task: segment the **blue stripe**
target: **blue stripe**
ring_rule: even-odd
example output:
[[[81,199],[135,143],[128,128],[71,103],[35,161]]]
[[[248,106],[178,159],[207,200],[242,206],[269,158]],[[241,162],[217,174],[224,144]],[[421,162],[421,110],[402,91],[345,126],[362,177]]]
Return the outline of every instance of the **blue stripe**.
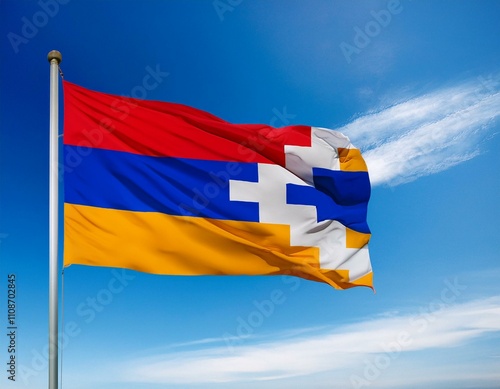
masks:
[[[196,216],[216,219],[259,222],[259,204],[251,202],[229,201],[229,179],[254,182],[258,182],[258,168],[256,163],[246,163],[199,160],[167,157],[157,157],[138,155],[127,152],[89,148],[83,153],[80,147],[64,145],[65,161],[74,161],[70,166],[65,166],[65,202],[75,204],[123,210],[150,212],[158,212],[174,215]],[[313,170],[315,187],[287,184],[287,200],[288,204],[316,205],[318,221],[329,220],[337,220],[346,226],[357,231],[370,233],[366,222],[367,206],[370,195],[370,186],[367,172],[346,172],[315,168]]]
[[[258,181],[258,169],[256,163],[242,163],[184,159],[179,158],[146,156],[117,151],[98,149],[86,149],[87,154],[78,159],[79,163],[65,171],[65,202],[75,204],[132,211],[159,212],[174,215],[197,216],[218,219],[259,222],[258,203],[230,201],[228,179],[234,179],[254,182]],[[64,150],[66,161],[81,153],[78,147],[65,145]]]
[[[356,231],[367,233],[371,233],[367,224],[367,208],[370,195],[370,184],[367,172],[336,171],[320,168],[313,168],[313,178],[315,187],[305,186],[290,184],[287,185],[287,203],[291,204],[306,205],[316,205],[318,222],[326,220],[336,220],[340,222],[345,226]]]
[[[322,168],[313,168],[313,176],[314,186],[319,190],[335,200],[337,204],[348,206],[362,204],[367,204],[369,200],[371,192],[369,177],[367,172],[331,170]]]

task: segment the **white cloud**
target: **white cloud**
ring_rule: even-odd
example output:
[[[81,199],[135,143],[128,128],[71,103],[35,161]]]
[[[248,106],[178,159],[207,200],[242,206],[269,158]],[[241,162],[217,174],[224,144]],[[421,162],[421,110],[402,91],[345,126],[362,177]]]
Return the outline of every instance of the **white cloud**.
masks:
[[[477,156],[480,152],[480,144],[486,134],[500,114],[500,82],[498,76],[489,78],[479,77],[473,81],[468,81],[456,86],[440,89],[358,118],[338,130],[348,135],[354,144],[363,150],[369,169],[371,181],[373,185],[386,183],[394,185],[414,180],[419,177],[439,172]]]
[[[413,374],[410,364],[405,372],[403,355],[417,355],[413,351],[432,350],[462,346],[477,338],[482,338],[491,333],[500,332],[500,296],[454,305],[452,301],[457,297],[457,290],[448,284],[439,298],[419,308],[417,313],[410,315],[395,315],[393,311],[389,316],[375,318],[337,328],[317,329],[295,333],[293,337],[283,337],[255,343],[249,338],[230,349],[223,345],[188,351],[172,351],[135,359],[119,364],[123,383],[184,385],[211,384],[218,386],[225,384],[235,387],[240,384],[260,382],[259,387],[290,387],[290,378],[296,383],[306,379],[319,385],[315,386],[305,383],[303,387],[323,387],[333,388],[350,386],[353,375],[366,379],[376,386],[384,382],[388,386],[401,387],[403,383],[422,382],[423,377]],[[376,361],[383,357],[389,365],[381,369],[386,374],[386,381],[364,377],[363,366],[369,361]],[[450,379],[447,361],[440,361],[440,369],[424,378],[437,381]],[[470,369],[455,373],[451,376],[458,380],[464,374],[463,378],[474,379]],[[500,374],[493,370],[480,372],[500,380]],[[327,387],[319,384],[326,378],[337,377]],[[391,372],[390,368],[393,363],[399,366]]]

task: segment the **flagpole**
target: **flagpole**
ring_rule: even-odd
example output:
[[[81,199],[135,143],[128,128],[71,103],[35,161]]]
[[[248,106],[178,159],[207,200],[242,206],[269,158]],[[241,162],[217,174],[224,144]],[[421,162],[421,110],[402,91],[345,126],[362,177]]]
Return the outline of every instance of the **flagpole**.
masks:
[[[58,143],[59,139],[58,118],[58,112],[59,64],[62,60],[62,56],[60,52],[56,50],[51,50],[48,55],[48,60],[50,63],[50,142],[49,177],[49,362],[49,389],[58,389]]]

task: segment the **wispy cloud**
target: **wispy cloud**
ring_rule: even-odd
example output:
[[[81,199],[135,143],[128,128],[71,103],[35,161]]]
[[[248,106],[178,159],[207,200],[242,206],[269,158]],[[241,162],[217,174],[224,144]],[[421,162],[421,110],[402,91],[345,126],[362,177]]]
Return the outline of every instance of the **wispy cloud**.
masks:
[[[119,365],[123,383],[189,385],[230,384],[232,388],[249,381],[264,383],[270,380],[271,387],[278,388],[283,380],[293,378],[297,380],[307,376],[317,383],[328,374],[335,374],[335,382],[330,382],[328,388],[351,387],[354,375],[361,379],[371,379],[363,376],[364,362],[384,357],[390,363],[385,365],[384,370],[390,370],[391,362],[403,355],[419,350],[434,350],[460,346],[477,338],[482,338],[493,332],[500,332],[500,296],[490,297],[462,304],[444,303],[453,297],[453,285],[449,287],[441,296],[424,307],[419,307],[418,313],[411,315],[391,314],[385,317],[379,317],[341,327],[300,332],[287,340],[281,336],[256,343],[234,346],[231,351],[223,345],[188,351],[173,351],[127,361]],[[409,371],[401,371],[402,362],[395,371],[401,380],[395,379],[393,375],[385,383],[392,382],[396,387],[402,383],[411,384],[410,376],[421,383],[422,378]],[[439,371],[425,378],[443,380],[451,377],[439,376]],[[441,361],[441,372],[448,374],[446,361]],[[492,374],[500,380],[500,374],[484,371],[480,374]],[[458,370],[452,377],[459,380],[462,374]],[[467,379],[471,379],[470,370],[466,370]],[[371,380],[370,384],[379,384]]]
[[[360,117],[338,130],[347,134],[356,146],[362,149],[369,168],[371,180],[374,185],[385,183],[395,185],[413,180],[419,177],[439,172],[477,156],[481,152],[480,145],[500,114],[500,76],[481,77],[461,83],[457,85],[436,90]]]

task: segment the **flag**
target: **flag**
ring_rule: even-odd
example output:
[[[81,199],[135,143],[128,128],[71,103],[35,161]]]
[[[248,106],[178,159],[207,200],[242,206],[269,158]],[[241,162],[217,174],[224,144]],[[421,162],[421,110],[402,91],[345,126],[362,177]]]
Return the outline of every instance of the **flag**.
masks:
[[[157,274],[180,275],[291,275],[322,282],[341,289],[360,285],[372,287],[372,272],[368,250],[370,234],[366,219],[370,188],[367,167],[359,151],[340,132],[309,126],[289,126],[278,128],[260,124],[232,124],[201,110],[178,104],[129,98],[92,91],[64,80],[64,161],[60,170],[64,171],[64,267],[74,264],[123,268]]]

